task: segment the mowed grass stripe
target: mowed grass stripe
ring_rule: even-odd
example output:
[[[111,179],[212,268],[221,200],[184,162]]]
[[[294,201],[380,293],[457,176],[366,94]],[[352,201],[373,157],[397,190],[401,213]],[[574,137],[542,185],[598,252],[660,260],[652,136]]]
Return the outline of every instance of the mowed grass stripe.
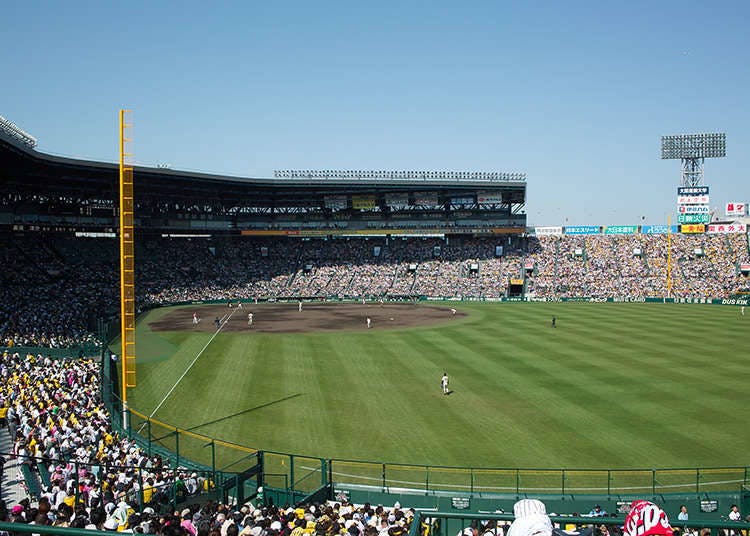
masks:
[[[456,304],[470,315],[436,327],[407,330],[333,334],[221,334],[221,338],[242,340],[227,346],[211,344],[210,351],[226,354],[211,362],[217,370],[196,368],[187,376],[199,376],[201,381],[177,397],[181,403],[164,415],[179,419],[186,411],[209,418],[256,406],[262,407],[203,429],[252,446],[331,457],[447,465],[551,467],[626,467],[742,464],[744,454],[740,447],[750,434],[732,425],[743,412],[739,386],[750,370],[748,358],[735,350],[747,338],[749,323],[744,323],[734,308],[664,304],[508,303],[500,304]],[[181,347],[173,360],[184,364],[183,346],[192,346],[189,334],[158,334]],[[454,395],[441,396],[438,381],[444,369],[449,372]],[[161,373],[181,374],[180,364],[160,369]],[[159,389],[147,384],[149,396],[156,397]],[[557,316],[558,329],[550,328],[551,316]],[[224,369],[234,370],[233,378],[224,377]],[[191,393],[200,395],[201,403],[188,398]],[[214,402],[202,404],[202,398],[213,398]],[[226,392],[214,397],[217,388]]]

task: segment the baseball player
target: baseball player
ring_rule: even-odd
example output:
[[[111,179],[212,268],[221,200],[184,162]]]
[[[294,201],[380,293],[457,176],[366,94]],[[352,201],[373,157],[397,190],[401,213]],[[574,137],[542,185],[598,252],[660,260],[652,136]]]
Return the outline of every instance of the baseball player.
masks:
[[[302,302],[303,301],[299,300],[298,305],[298,311],[301,312],[302,312],[303,304],[302,306]]]
[[[197,325],[199,323],[200,319],[196,310],[193,315],[193,325]]]
[[[249,312],[248,315],[248,326],[252,326],[253,322],[253,318],[254,316],[252,312]]]
[[[444,395],[447,395],[449,391],[449,379],[446,371],[444,373],[441,379],[441,384],[442,390]]]
[[[368,317],[366,319],[366,324],[368,329],[372,328],[371,327],[371,319],[372,318]]]
[[[457,311],[455,308],[451,308],[450,311],[452,316],[455,316]]]

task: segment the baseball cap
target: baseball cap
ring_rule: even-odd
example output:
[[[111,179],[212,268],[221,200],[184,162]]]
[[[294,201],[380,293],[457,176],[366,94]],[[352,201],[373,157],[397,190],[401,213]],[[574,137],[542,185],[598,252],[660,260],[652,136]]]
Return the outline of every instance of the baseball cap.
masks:
[[[638,500],[631,502],[631,508],[626,518],[624,526],[624,532],[625,536],[672,536],[673,531],[666,514],[662,509],[652,502],[643,500]]]
[[[553,528],[550,518],[546,515],[546,507],[541,501],[534,499],[523,499],[514,503],[514,511],[515,519],[512,523],[507,536],[551,536]]]

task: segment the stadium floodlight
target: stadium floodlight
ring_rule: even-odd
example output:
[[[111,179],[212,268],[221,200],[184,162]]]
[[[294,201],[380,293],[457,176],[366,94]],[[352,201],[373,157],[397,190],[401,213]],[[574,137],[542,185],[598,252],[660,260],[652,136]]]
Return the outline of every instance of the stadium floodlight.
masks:
[[[0,116],[0,131],[5,133],[16,139],[25,145],[33,149],[37,144],[37,140],[33,136],[26,132],[15,124],[2,116]]]
[[[718,158],[726,156],[726,133],[702,133],[700,134],[686,134],[662,136],[661,141],[661,159],[680,159],[682,168],[681,177],[681,187],[687,187],[703,186],[705,158]]]
[[[726,156],[726,133],[712,133],[710,134],[688,134],[665,136],[661,137],[661,159],[667,159],[715,158]]]

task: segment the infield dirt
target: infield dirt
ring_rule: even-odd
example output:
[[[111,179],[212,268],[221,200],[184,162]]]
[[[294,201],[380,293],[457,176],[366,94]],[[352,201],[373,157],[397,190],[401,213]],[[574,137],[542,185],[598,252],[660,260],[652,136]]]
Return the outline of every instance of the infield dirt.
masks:
[[[220,305],[197,305],[193,308],[181,308],[171,311],[156,321],[148,324],[153,331],[196,331],[211,332],[216,331],[216,318],[220,320],[223,332],[302,333],[348,331],[367,331],[367,318],[371,318],[371,330],[397,329],[451,322],[467,315],[459,310],[453,315],[450,308],[406,303],[366,303],[323,303],[305,302],[300,312],[297,302],[264,304],[243,303],[243,307]],[[200,321],[197,325],[193,323],[193,312],[199,315]],[[248,324],[248,313],[253,313],[253,324]]]

